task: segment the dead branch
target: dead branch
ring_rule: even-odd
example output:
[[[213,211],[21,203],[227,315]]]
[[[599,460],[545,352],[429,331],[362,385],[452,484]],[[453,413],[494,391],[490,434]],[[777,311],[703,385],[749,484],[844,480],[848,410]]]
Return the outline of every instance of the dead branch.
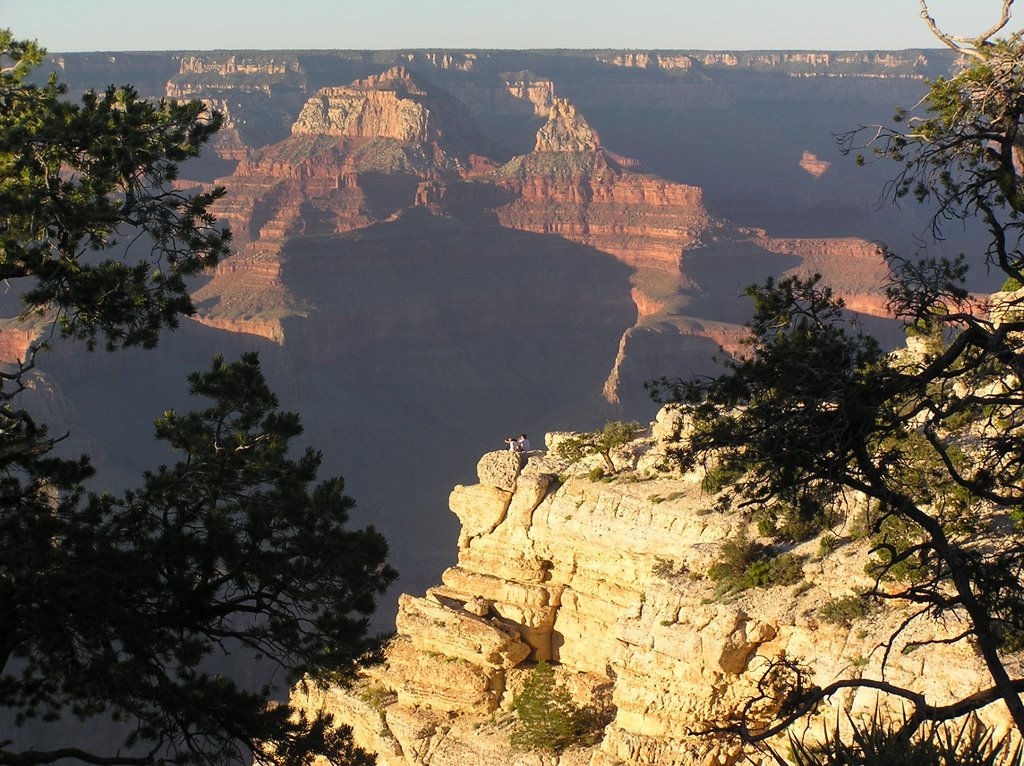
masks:
[[[941,31],[938,27],[928,8],[927,0],[920,0],[921,11],[920,15],[934,36],[945,45],[958,53],[980,59],[984,59],[985,55],[982,50],[991,45],[990,39],[1007,25],[1011,16],[1011,6],[1015,0],[1003,0],[1001,15],[999,21],[986,31],[976,37],[956,36]],[[1020,36],[1021,32],[1017,32],[1014,37]]]

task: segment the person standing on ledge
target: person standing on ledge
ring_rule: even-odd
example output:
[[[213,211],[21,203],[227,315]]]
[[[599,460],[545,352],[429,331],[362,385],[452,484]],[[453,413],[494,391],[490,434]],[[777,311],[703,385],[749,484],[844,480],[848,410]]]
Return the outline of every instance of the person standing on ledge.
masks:
[[[515,450],[523,455],[530,450],[530,444],[526,434],[522,433],[515,442]]]

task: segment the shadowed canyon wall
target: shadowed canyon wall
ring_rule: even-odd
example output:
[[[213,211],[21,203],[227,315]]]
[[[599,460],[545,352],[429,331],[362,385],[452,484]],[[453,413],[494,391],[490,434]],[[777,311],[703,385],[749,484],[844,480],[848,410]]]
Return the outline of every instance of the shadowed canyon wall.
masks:
[[[886,270],[873,240],[908,241],[925,220],[874,207],[885,172],[857,169],[836,154],[832,133],[886,118],[896,104],[916,103],[928,78],[947,72],[953,60],[945,51],[870,53],[625,51],[421,51],[215,52],[72,54],[51,57],[50,64],[75,92],[130,81],[145,95],[203,99],[226,114],[226,126],[207,155],[182,167],[182,187],[222,183],[229,191],[217,213],[234,231],[238,251],[195,287],[199,314],[152,351],[103,356],[63,343],[42,361],[46,380],[38,388],[56,431],[71,430],[61,450],[93,452],[103,475],[123,484],[168,455],[156,453],[149,424],[165,407],[186,407],[185,374],[207,366],[211,355],[257,348],[283,406],[303,415],[309,442],[325,452],[325,473],[342,473],[359,504],[355,523],[374,523],[388,535],[405,592],[422,592],[450,562],[458,525],[442,508],[451,483],[469,480],[466,467],[510,433],[594,427],[611,418],[649,419],[656,409],[641,385],[652,377],[714,371],[714,355],[737,350],[748,310],[742,288],[765,277],[820,272],[892,343],[881,297]],[[7,324],[0,337],[7,359],[26,345],[25,329]],[[379,625],[390,625],[396,606],[385,600]]]

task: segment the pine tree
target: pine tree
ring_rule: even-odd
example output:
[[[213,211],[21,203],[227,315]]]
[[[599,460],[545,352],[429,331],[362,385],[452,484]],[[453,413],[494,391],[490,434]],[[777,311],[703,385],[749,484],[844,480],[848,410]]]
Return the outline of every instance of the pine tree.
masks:
[[[514,747],[527,750],[538,750],[557,754],[576,741],[582,732],[583,724],[583,712],[575,705],[569,692],[555,677],[554,668],[545,661],[540,661],[528,674],[521,692],[515,696],[512,707],[518,718],[517,727],[510,738]]]
[[[657,397],[678,404],[687,419],[674,453],[683,469],[710,464],[739,479],[735,486],[745,506],[771,520],[798,510],[800,523],[821,529],[843,515],[844,499],[857,492],[870,503],[868,527],[876,545],[875,587],[866,595],[883,604],[894,602],[911,610],[901,629],[926,616],[964,626],[953,639],[975,646],[991,675],[992,686],[948,705],[931,705],[918,694],[880,679],[844,678],[823,689],[813,688],[797,663],[782,661],[767,669],[766,677],[787,678],[779,720],[751,731],[745,720],[724,728],[751,742],[778,734],[840,688],[866,686],[901,698],[910,708],[905,737],[929,721],[947,721],[1001,700],[1024,736],[1024,679],[1012,677],[1006,657],[1024,647],[1024,352],[1024,251],[1024,177],[1020,160],[1024,119],[1024,45],[1020,31],[1003,40],[994,37],[1009,23],[1011,0],[1003,0],[1001,20],[979,38],[959,38],[939,33],[922,2],[924,17],[942,42],[959,50],[967,64],[952,78],[935,80],[915,113],[898,112],[893,126],[866,126],[839,137],[842,149],[900,163],[898,174],[887,190],[897,201],[907,197],[936,206],[931,229],[939,237],[946,223],[978,219],[989,235],[977,254],[1007,279],[1007,289],[985,304],[965,289],[966,260],[904,257],[885,249],[892,273],[888,307],[916,340],[917,353],[885,354],[819,277],[772,280],[749,289],[754,311],[746,352],[719,378],[663,379],[651,385]]]
[[[353,745],[350,731],[321,713],[310,718],[277,701],[287,684],[302,677],[311,683],[345,683],[378,645],[367,631],[376,598],[394,578],[384,539],[372,529],[348,529],[352,503],[340,478],[318,479],[320,453],[291,447],[303,431],[297,415],[280,411],[253,354],[231,363],[217,358],[208,372],[190,376],[191,391],[207,405],[188,414],[168,412],[156,422],[156,435],[179,453],[178,462],[146,474],[138,488],[116,495],[86,488],[93,473],[88,457],[54,457],[55,440],[20,399],[45,346],[34,345],[22,360],[0,370],[0,710],[16,724],[77,719],[91,726],[114,719],[123,735],[98,747],[54,745],[48,738],[19,747],[6,731],[0,737],[0,765],[34,766],[69,760],[108,766],[267,763],[307,766],[319,755],[334,764],[368,765],[373,759]],[[197,155],[221,124],[200,102],[144,101],[129,86],[87,93],[75,104],[55,78],[38,87],[27,78],[44,51],[0,30],[0,278],[20,293],[27,318],[34,317],[91,348],[151,347],[183,315],[194,313],[186,278],[214,265],[227,251],[230,236],[208,212],[223,188],[188,194],[175,187],[179,163]],[[269,665],[268,681],[251,689],[213,669],[229,652]]]

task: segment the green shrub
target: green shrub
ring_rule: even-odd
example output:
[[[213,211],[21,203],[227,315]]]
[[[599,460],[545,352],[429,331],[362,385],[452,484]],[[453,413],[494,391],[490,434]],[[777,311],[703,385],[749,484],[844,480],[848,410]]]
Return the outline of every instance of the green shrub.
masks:
[[[841,544],[840,538],[831,533],[825,533],[821,538],[819,542],[819,554],[821,558],[825,558],[832,554]]]
[[[721,464],[707,470],[701,482],[701,491],[707,494],[715,495],[727,487],[733,484],[744,475],[745,471],[737,467],[722,465]]]
[[[510,739],[512,746],[520,750],[538,750],[556,755],[581,738],[587,726],[588,717],[582,709],[575,705],[567,689],[555,679],[554,670],[546,661],[540,661],[528,675],[522,690],[513,700],[512,709],[518,720]]]
[[[754,517],[760,535],[780,542],[799,543],[809,539],[832,524],[832,513],[827,510],[827,504],[819,494],[809,490],[793,500],[782,501],[759,509]]]
[[[793,590],[792,597],[796,598],[810,591],[814,586],[809,582],[805,580],[801,580]]]
[[[686,565],[679,565],[678,568],[674,560],[655,556],[655,561],[651,571],[654,576],[664,580],[668,580],[685,575],[688,571]]]
[[[364,687],[359,693],[359,697],[362,701],[375,710],[380,720],[382,727],[386,730],[386,707],[397,700],[397,695],[383,686],[376,684],[371,684]]]
[[[771,538],[775,538],[779,531],[777,521],[771,514],[759,513],[755,517],[758,534],[763,537]]]
[[[804,558],[791,552],[786,552],[769,559],[768,578],[767,586],[790,585],[799,582],[803,579],[803,568]]]
[[[763,559],[751,563],[738,583],[738,590],[744,590],[753,587],[767,587],[770,583],[770,561]]]
[[[605,476],[605,472],[604,468],[600,466],[596,466],[590,470],[588,476],[591,482],[595,482],[601,480]]]
[[[869,616],[874,610],[873,606],[863,594],[853,594],[846,596],[832,599],[825,603],[818,611],[818,616],[824,621],[850,628],[854,621]]]
[[[766,557],[769,550],[766,546],[752,540],[748,536],[746,529],[741,529],[736,536],[723,544],[718,561],[709,569],[708,576],[713,580],[740,580],[744,575],[749,565],[758,560]]]
[[[745,530],[741,530],[734,539],[727,541],[723,546],[718,560],[708,571],[708,578],[720,582],[719,595],[738,592],[754,587],[768,587],[795,584],[803,578],[803,558],[793,553],[777,553],[774,548],[749,539]]]
[[[396,695],[381,685],[375,684],[370,684],[363,688],[359,694],[359,698],[368,705],[378,711],[387,704],[396,699]]]
[[[865,539],[873,534],[873,527],[874,521],[873,514],[867,510],[862,510],[855,514],[850,521],[849,530],[851,540],[856,541]]]
[[[555,455],[573,462],[577,462],[587,456],[596,454],[601,456],[608,473],[613,473],[617,470],[610,455],[616,448],[627,444],[634,439],[641,429],[639,423],[635,421],[629,422],[613,421],[606,423],[602,430],[586,433],[576,434],[561,441],[555,449]]]
[[[918,555],[902,556],[904,552],[920,543],[922,533],[920,527],[909,520],[901,517],[890,516],[882,520],[879,531],[874,537],[876,559],[865,566],[865,572],[873,577],[883,576],[887,579],[904,582],[923,582],[929,575],[929,569],[925,561]]]
[[[743,590],[753,587],[770,587],[778,585],[790,585],[799,582],[803,575],[802,570],[803,562],[801,557],[791,553],[784,553],[777,556],[761,559],[749,564],[738,584],[737,590]]]

